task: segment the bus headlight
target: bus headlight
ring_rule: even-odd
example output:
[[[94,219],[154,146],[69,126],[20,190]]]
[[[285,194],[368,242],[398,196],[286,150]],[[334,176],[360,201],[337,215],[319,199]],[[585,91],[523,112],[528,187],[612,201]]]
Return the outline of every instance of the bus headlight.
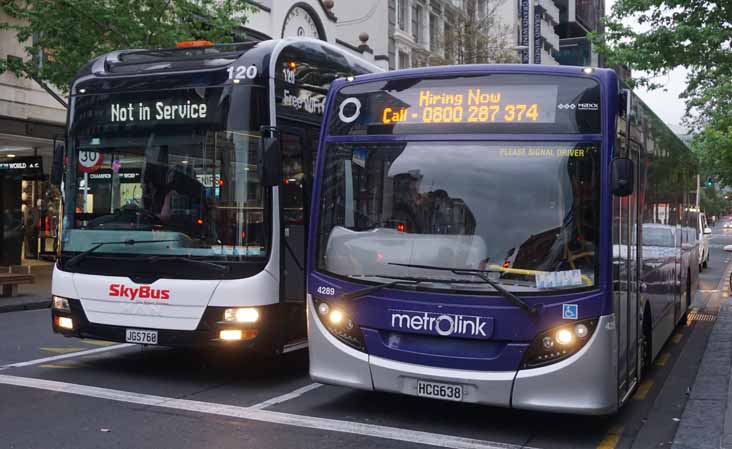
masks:
[[[521,366],[522,369],[533,368],[557,362],[566,358],[574,354],[578,351],[587,343],[594,332],[597,324],[597,319],[590,319],[571,323],[566,323],[538,334],[525,353]]]
[[[56,296],[53,296],[53,309],[63,312],[70,312],[70,307],[68,299]]]
[[[360,351],[365,351],[365,344],[362,333],[356,323],[343,309],[332,306],[326,302],[318,299],[314,299],[314,304],[318,318],[328,331],[340,341],[349,346]]]
[[[225,309],[224,314],[224,320],[228,322],[251,323],[256,323],[259,319],[259,312],[256,308],[248,307],[246,308],[231,308]]]

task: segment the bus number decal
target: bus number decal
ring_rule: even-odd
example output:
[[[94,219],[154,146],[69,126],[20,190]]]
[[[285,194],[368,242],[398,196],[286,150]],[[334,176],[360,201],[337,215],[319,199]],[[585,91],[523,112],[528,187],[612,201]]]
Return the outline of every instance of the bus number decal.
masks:
[[[317,289],[317,293],[328,296],[334,296],[335,294],[335,289],[336,288],[332,287],[319,286]]]
[[[258,71],[257,67],[254,64],[249,66],[232,66],[226,69],[229,74],[229,79],[252,79],[256,78]]]

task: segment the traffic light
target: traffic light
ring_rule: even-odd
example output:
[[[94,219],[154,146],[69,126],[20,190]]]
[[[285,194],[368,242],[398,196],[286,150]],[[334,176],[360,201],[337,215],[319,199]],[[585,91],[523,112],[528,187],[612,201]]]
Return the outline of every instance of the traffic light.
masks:
[[[711,188],[714,186],[714,182],[712,178],[708,178],[706,182],[706,187]]]

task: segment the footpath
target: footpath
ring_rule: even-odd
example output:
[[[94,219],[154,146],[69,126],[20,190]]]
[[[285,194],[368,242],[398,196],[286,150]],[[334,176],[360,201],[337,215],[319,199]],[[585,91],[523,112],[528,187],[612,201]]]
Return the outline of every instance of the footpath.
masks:
[[[703,309],[697,312],[707,315],[717,315],[710,335],[697,373],[672,444],[672,449],[732,449],[732,300],[730,294],[728,281],[732,264],[725,269],[720,287],[720,291],[714,294]]]
[[[51,277],[53,269],[53,263],[33,263],[30,268],[31,272],[35,278],[34,284],[22,284],[18,286],[18,295],[10,297],[0,297],[0,313],[22,310],[49,308],[51,304]]]

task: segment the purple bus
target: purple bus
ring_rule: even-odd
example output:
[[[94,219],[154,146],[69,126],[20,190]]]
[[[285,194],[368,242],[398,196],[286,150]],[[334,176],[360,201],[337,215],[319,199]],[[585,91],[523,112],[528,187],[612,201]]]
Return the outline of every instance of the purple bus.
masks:
[[[628,399],[670,335],[685,318],[698,278],[698,243],[692,216],[697,163],[689,150],[631,91],[623,89],[614,71],[605,69],[516,65],[478,65],[415,69],[367,75],[335,81],[330,90],[320,139],[311,209],[307,272],[310,375],[315,381],[348,387],[515,408],[587,414],[612,414]]]

